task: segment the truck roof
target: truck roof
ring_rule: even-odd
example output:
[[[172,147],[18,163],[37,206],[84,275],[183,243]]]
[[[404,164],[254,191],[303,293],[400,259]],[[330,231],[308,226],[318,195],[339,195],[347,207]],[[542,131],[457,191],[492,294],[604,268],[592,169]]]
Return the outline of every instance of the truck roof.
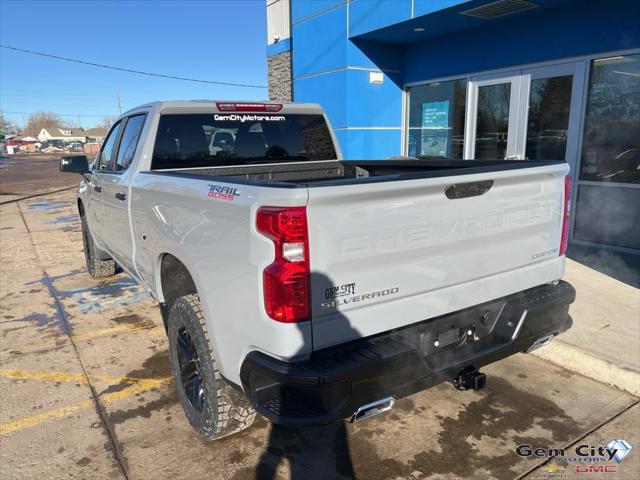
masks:
[[[222,104],[265,105],[271,105],[275,104],[282,105],[282,109],[277,112],[270,112],[274,113],[323,113],[322,107],[316,103],[308,103],[269,101],[251,101],[204,99],[199,99],[195,100],[185,100],[155,101],[146,103],[135,107],[123,113],[122,117],[143,109],[155,109],[159,112],[167,110],[177,110],[185,112],[191,109],[195,112],[200,112],[204,109],[212,108],[215,111],[219,111],[215,104]]]

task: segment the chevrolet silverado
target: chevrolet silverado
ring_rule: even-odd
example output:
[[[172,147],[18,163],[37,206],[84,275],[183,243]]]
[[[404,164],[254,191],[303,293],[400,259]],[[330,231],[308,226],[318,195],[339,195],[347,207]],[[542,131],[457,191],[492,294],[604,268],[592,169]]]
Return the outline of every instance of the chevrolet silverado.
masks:
[[[344,161],[329,121],[319,105],[200,101],[153,102],[124,113],[112,127],[92,165],[85,156],[63,157],[60,170],[82,174],[77,199],[88,271],[92,277],[110,276],[123,269],[158,300],[169,341],[170,360],[180,401],[190,424],[204,439],[216,439],[248,427],[258,411],[273,422],[298,425],[320,424],[346,418],[356,421],[390,410],[394,400],[449,380],[459,390],[483,388],[486,380],[479,367],[517,353],[536,349],[572,326],[567,310],[576,293],[563,277],[569,222],[569,166],[563,161],[399,159]]]

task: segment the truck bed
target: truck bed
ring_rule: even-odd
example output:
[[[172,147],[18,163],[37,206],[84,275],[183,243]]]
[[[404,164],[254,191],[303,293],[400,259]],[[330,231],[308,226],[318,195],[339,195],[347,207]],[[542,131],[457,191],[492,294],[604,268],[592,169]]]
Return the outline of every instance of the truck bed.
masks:
[[[545,166],[563,163],[559,160],[542,161],[468,160],[432,160],[364,160],[305,162],[267,165],[249,165],[226,167],[217,167],[158,170],[149,173],[178,176],[217,178],[223,177],[236,183],[240,183],[278,187],[308,187],[327,186],[440,177],[492,172]]]

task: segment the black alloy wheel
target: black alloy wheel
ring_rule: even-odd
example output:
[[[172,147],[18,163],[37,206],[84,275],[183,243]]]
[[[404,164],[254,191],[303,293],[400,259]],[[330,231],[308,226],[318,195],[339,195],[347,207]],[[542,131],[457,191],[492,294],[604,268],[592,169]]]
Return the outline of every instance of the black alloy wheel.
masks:
[[[199,357],[190,334],[184,326],[177,331],[177,353],[180,371],[180,380],[186,396],[194,410],[202,413],[205,397],[204,386],[203,384]]]
[[[197,294],[190,294],[179,297],[171,306],[167,324],[168,328],[169,352],[170,361],[179,399],[187,419],[198,435],[207,440],[215,440],[245,429],[253,423],[256,413],[245,394],[231,385],[223,378],[219,369],[213,343],[210,339],[199,298]]]

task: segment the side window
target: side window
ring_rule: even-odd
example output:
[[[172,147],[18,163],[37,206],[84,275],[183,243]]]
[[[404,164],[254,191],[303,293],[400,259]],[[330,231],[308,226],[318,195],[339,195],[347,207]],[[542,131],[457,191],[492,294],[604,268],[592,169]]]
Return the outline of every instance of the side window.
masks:
[[[137,115],[128,118],[126,125],[124,129],[120,144],[118,151],[115,167],[115,171],[123,171],[127,169],[134,157],[136,149],[145,121],[146,115]]]
[[[122,120],[112,127],[107,138],[104,142],[97,161],[96,164],[96,169],[100,171],[105,170],[109,170],[112,157],[116,142],[122,125]]]

